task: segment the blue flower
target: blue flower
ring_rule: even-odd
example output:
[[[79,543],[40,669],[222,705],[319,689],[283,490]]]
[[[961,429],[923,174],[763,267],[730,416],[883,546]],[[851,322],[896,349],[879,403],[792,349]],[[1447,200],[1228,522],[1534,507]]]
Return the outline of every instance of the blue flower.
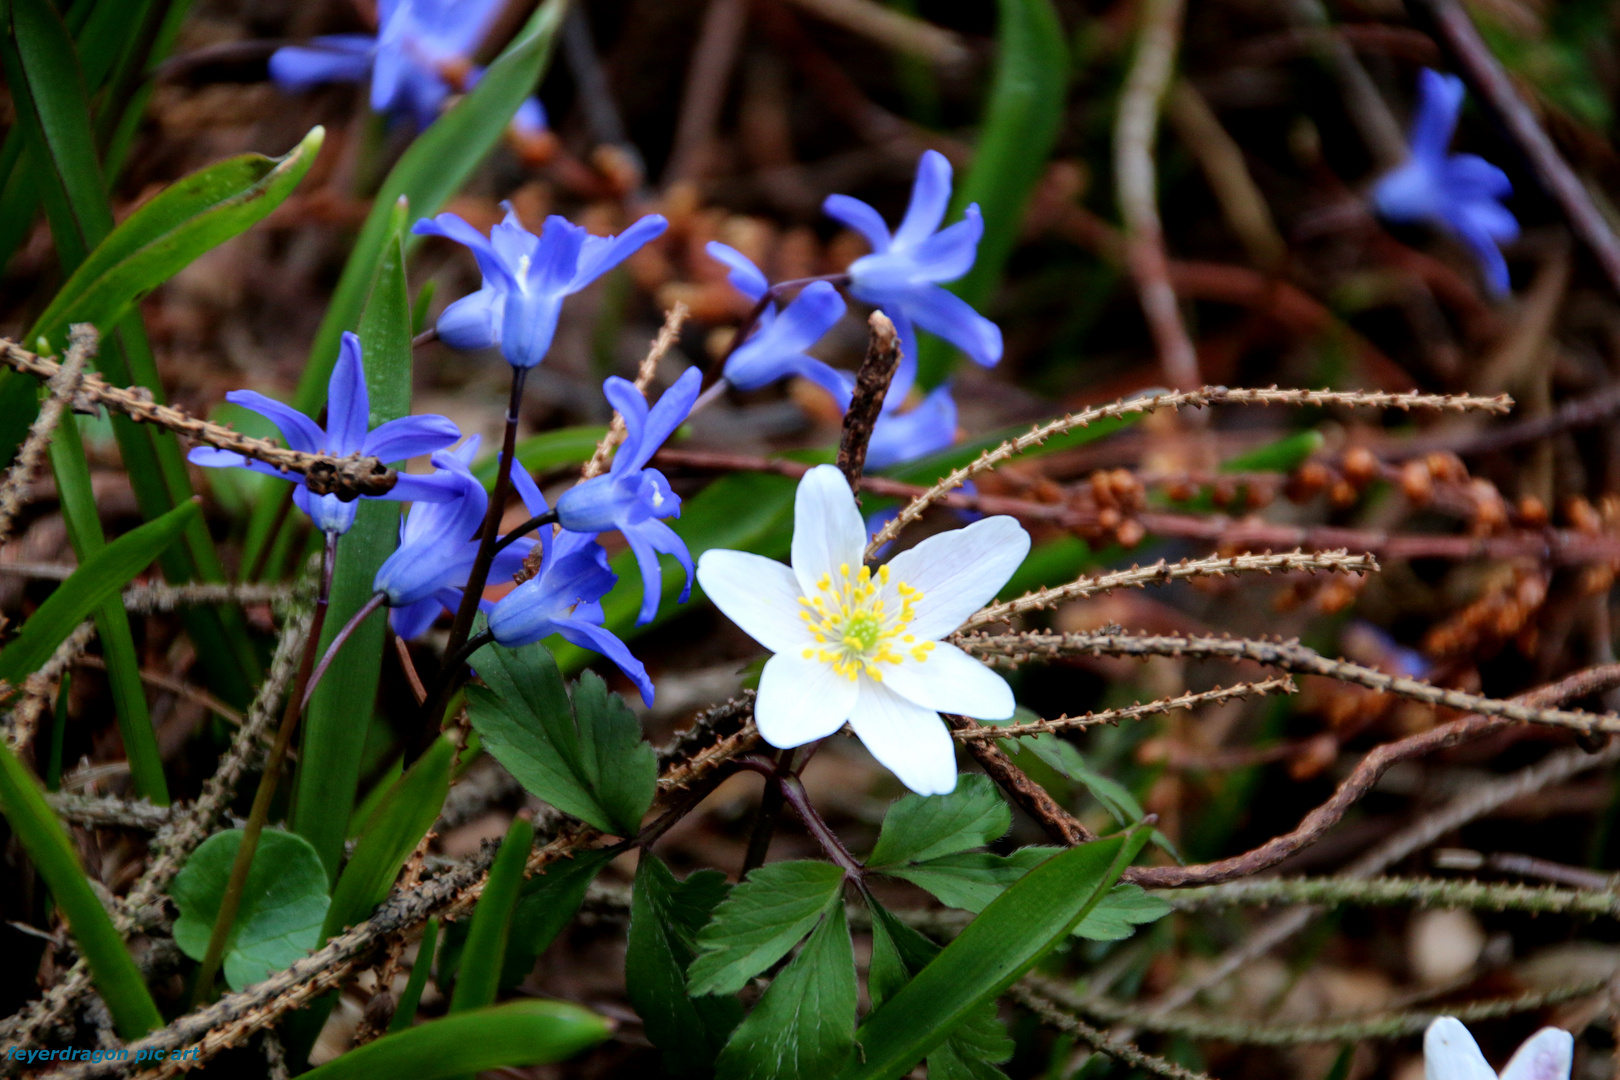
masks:
[[[1394,222],[1426,222],[1454,236],[1467,246],[1480,265],[1489,289],[1500,297],[1510,290],[1509,270],[1498,246],[1516,239],[1520,232],[1516,219],[1499,201],[1512,194],[1512,186],[1505,172],[1474,154],[1447,154],[1465,93],[1461,79],[1426,69],[1420,73],[1418,104],[1410,135],[1410,159],[1379,179],[1371,192],[1376,211]]]
[[[380,0],[378,35],[345,34],[316,37],[309,45],[280,48],[270,57],[270,76],[285,92],[297,92],[322,83],[371,81],[370,100],[374,112],[410,117],[420,130],[436,119],[453,89],[470,89],[484,73],[468,61],[481,43],[499,6],[498,0]],[[512,123],[522,133],[545,129],[545,112],[536,99],[530,98],[521,106]]]
[[[878,211],[862,201],[839,194],[830,195],[823,204],[825,213],[865,236],[873,251],[849,266],[851,294],[883,310],[895,324],[905,357],[914,358],[917,350],[914,324],[951,342],[983,366],[994,366],[1003,354],[1000,328],[939,284],[961,278],[972,267],[984,226],[977,203],[966,207],[963,220],[938,232],[951,196],[951,165],[938,151],[928,150],[921,157],[907,213],[892,237]]]
[[[626,423],[627,436],[615,455],[610,471],[576,486],[559,497],[557,508],[559,524],[568,531],[593,534],[615,529],[621,532],[634,554],[643,578],[644,597],[637,624],[650,622],[657,610],[663,586],[659,554],[673,555],[686,572],[686,582],[678,602],[685,602],[690,595],[693,567],[686,545],[662,519],[679,516],[680,501],[661,472],[645,467],[649,459],[687,417],[698,394],[702,379],[700,370],[690,367],[650,410],[634,383],[612,376],[604,384],[604,393]]]
[[[942,384],[908,412],[899,411],[906,395],[904,390],[891,385],[868,446],[865,466],[878,471],[946,449],[954,443],[957,426],[957,409],[948,384]]]
[[[433,624],[441,609],[457,610],[480,545],[477,538],[489,504],[486,490],[470,469],[481,439],[474,434],[459,448],[433,453],[432,460],[455,490],[455,498],[444,502],[414,504],[400,526],[400,545],[379,569],[374,581],[374,590],[386,594],[395,633],[408,640],[421,635]],[[523,538],[497,552],[490,574],[492,580],[515,574],[535,542]],[[519,465],[513,465],[514,484],[534,485]]]
[[[812,282],[779,314],[773,302],[760,311],[753,333],[736,348],[726,360],[722,378],[738,390],[754,390],[791,375],[801,375],[845,402],[850,394],[848,376],[806,353],[843,315],[847,306],[829,282]],[[740,293],[757,304],[769,288],[766,278],[744,254],[720,242],[710,242],[705,248],[711,257],[731,268],[727,278]]]
[[[345,332],[328,387],[328,422],[325,430],[304,414],[251,390],[230,391],[225,398],[275,422],[291,450],[344,457],[357,454],[394,462],[444,449],[462,436],[450,419],[440,415],[412,416],[391,420],[368,432],[369,402],[359,340],[353,333]],[[342,534],[353,525],[356,509],[355,501],[343,502],[335,495],[314,495],[301,482],[303,478],[233,452],[199,446],[191,451],[187,460],[204,467],[239,467],[300,483],[292,498],[322,532]],[[395,486],[380,498],[401,501],[441,502],[456,498],[458,482],[442,473],[422,477],[400,472]]]
[[[667,228],[667,221],[661,215],[645,215],[617,237],[595,237],[560,216],[548,217],[539,237],[524,229],[510,204],[502,204],[508,213],[487,238],[460,217],[446,212],[412,227],[416,234],[441,236],[460,243],[472,250],[484,278],[480,290],[449,305],[438,323],[439,337],[456,349],[476,349],[499,345],[506,360],[515,367],[532,367],[540,363],[551,346],[563,300],[597,280]]]
[[[616,585],[617,576],[610,571],[606,554],[593,533],[563,531],[554,536],[550,526],[539,529],[542,556],[539,574],[516,587],[488,610],[488,628],[497,642],[510,648],[528,644],[555,634],[580,647],[597,652],[612,661],[637,687],[645,704],[651,705],[655,690],[643,664],[632,655],[623,641],[602,626],[606,618],[599,600]],[[526,473],[517,468],[512,478],[530,514],[538,517],[547,510],[546,501]]]

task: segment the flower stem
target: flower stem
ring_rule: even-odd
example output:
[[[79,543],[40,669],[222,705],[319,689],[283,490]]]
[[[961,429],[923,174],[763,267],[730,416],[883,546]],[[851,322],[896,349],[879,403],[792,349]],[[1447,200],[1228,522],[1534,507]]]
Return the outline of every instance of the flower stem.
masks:
[[[556,509],[551,509],[520,524],[498,539],[494,551],[498,553],[523,536],[545,525],[557,523],[557,513]]]
[[[791,773],[794,749],[784,749],[777,752],[773,763],[767,768],[759,768],[764,759],[747,758],[739,759],[741,763],[760,772],[767,777],[742,867],[741,876],[745,876],[752,870],[764,864],[784,800],[779,784],[781,778]]]
[[[301,715],[329,602],[338,535],[328,531],[323,555],[319,593],[295,683],[287,698],[280,726],[265,766],[209,939],[208,946],[193,988],[192,1007],[196,1008],[208,997],[223,957],[227,940],[237,915],[260,835],[267,821],[282,766]]]
[[[447,663],[439,681],[442,691],[430,696],[414,746],[408,747],[404,760],[406,768],[431,745],[439,730],[444,706],[454,688],[454,681],[459,668],[450,665],[449,660],[457,655],[467,643],[496,551],[497,534],[510,488],[510,471],[515,453],[515,444],[523,391],[529,368],[514,366],[503,442],[495,484],[481,532],[479,549],[468,579],[446,646]]]
[[[850,277],[846,272],[837,274],[819,275],[784,281],[770,287],[763,293],[739,328],[726,351],[711,370],[711,377],[716,372],[723,372],[725,364],[748,337],[769,304],[780,298],[783,293],[790,289],[824,281],[841,288],[849,285]],[[710,403],[713,398],[707,398],[707,392],[694,407],[693,412]],[[717,377],[714,385],[719,385],[720,381]],[[708,390],[713,391],[713,385]]]
[[[844,870],[847,878],[858,884],[864,878],[864,868],[841,841],[813,807],[801,782],[783,766],[783,761],[791,765],[792,749],[779,752],[776,763],[753,754],[736,759],[738,764],[766,776],[769,782],[766,792],[776,792],[778,806],[785,802],[796,814],[830,859]],[[755,840],[761,834],[756,823]],[[751,840],[750,855],[754,848]]]
[[[378,591],[348,621],[337,633],[311,675],[305,688],[302,708],[307,709],[313,695],[333,660],[355,630],[387,600],[386,594]]]

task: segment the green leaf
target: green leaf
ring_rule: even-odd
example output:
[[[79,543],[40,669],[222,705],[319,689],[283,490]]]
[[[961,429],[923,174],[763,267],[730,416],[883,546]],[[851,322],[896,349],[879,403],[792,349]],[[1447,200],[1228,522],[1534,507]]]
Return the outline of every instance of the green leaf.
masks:
[[[995,76],[971,167],[953,195],[950,213],[952,220],[970,204],[979,204],[985,225],[973,269],[948,287],[968,303],[980,308],[990,299],[1022,230],[1025,206],[1042,176],[1063,119],[1068,69],[1064,30],[1050,0],[998,0],[997,61]],[[931,388],[947,377],[955,357],[955,349],[932,337],[919,346],[920,386]]]
[[[867,862],[869,867],[878,868],[900,863],[924,861],[934,857],[988,845],[1006,833],[1011,824],[1011,813],[991,780],[987,776],[971,774],[962,777],[953,793],[940,796],[906,795],[891,805],[884,818],[878,840]]]
[[[352,855],[337,882],[321,933],[322,941],[363,920],[387,896],[402,867],[438,817],[449,789],[451,762],[456,749],[449,739],[441,737],[393,784],[363,826]]]
[[[736,993],[751,979],[781,959],[832,907],[841,907],[844,871],[830,863],[815,861],[787,861],[755,868],[716,909],[714,917],[696,938],[700,953],[689,969],[689,993],[696,995]]]
[[[885,868],[884,873],[909,881],[928,891],[948,906],[975,912],[981,911],[1035,866],[1052,856],[1054,848],[1035,846],[1020,849],[1008,856],[979,852],[963,852],[942,856],[925,862]]]
[[[592,457],[597,446],[608,430],[605,425],[584,425],[563,428],[541,433],[519,441],[515,447],[516,458],[523,468],[533,473],[574,465],[582,465]],[[489,454],[473,466],[474,475],[482,482],[487,490],[493,490],[499,454]]]
[[[330,879],[335,882],[358,785],[366,732],[375,704],[388,614],[380,609],[353,632],[338,663],[341,677],[324,679],[312,698],[301,745],[298,780],[291,818],[295,830],[309,840],[320,856]],[[410,413],[412,374],[408,299],[402,238],[408,212],[403,204],[392,206],[390,241],[383,246],[359,330],[370,409],[370,428]],[[353,527],[339,540],[329,608],[318,646],[322,656],[342,627],[373,597],[376,572],[397,547],[401,504],[387,500],[360,500]]]
[[[384,1036],[303,1074],[304,1080],[374,1080],[378,1077],[409,1077],[413,1080],[441,1080],[487,1070],[532,1066],[565,1060],[607,1039],[613,1028],[607,1020],[578,1006],[558,1001],[520,1001],[457,1014]]]
[[[525,881],[514,912],[501,975],[501,986],[506,989],[515,986],[529,974],[538,958],[577,914],[589,886],[598,874],[615,857],[612,849],[598,849],[578,854],[568,861],[550,866]]]
[[[657,762],[653,749],[641,739],[640,723],[619,696],[609,694],[599,676],[587,671],[576,684],[572,702],[564,690],[562,678],[544,645],[536,643],[514,650],[490,644],[475,652],[472,663],[485,685],[467,687],[469,715],[487,750],[532,794],[603,831],[622,836],[635,835],[656,791]]]
[[[268,828],[261,833],[244,888],[240,907],[227,942],[223,969],[229,986],[238,991],[297,961],[319,944],[322,925],[329,905],[325,873],[314,850],[301,836]],[[189,958],[200,960],[204,957],[233,863],[244,836],[241,829],[233,829],[213,835],[196,849],[169,889],[180,914],[173,928],[174,941]]]
[[[209,250],[242,233],[281,204],[309,170],[322,144],[325,129],[314,127],[288,155],[276,159],[247,153],[188,175],[163,190],[105,237],[79,266],[34,325],[29,342],[45,337],[55,348],[65,347],[69,323],[90,322],[107,335],[142,297]]]
[[[1005,989],[1073,930],[1104,895],[1148,840],[1147,829],[1142,829],[1068,849],[1040,864],[1000,896],[908,984],[869,1016],[856,1035],[865,1059],[843,1075],[849,1080],[892,1080],[903,1075],[944,1041],[984,1003],[994,1001]]]
[[[421,996],[431,972],[438,938],[439,920],[431,917],[426,923],[405,989],[400,996],[395,1012],[389,1023],[388,1033],[392,1034],[406,1030],[412,1026]]]
[[[513,820],[497,854],[473,913],[449,1009],[456,1013],[484,1007],[494,1002],[510,933],[513,912],[523,880],[523,874],[534,837],[534,828],[528,820],[520,817]]]
[[[801,952],[776,978],[721,1051],[716,1068],[717,1080],[818,1080],[835,1074],[853,1058],[857,987],[852,944],[842,903],[835,903],[809,938]]]
[[[681,1076],[712,1072],[716,1057],[742,1017],[742,1007],[734,996],[690,996],[687,990],[687,971],[697,952],[697,936],[726,895],[729,887],[723,874],[712,870],[698,871],[679,883],[660,859],[644,852],[636,871],[624,974],[629,1000],[643,1020],[647,1037],[663,1051],[665,1071]]]
[[[89,557],[72,575],[62,582],[24,624],[18,635],[0,654],[0,679],[15,686],[45,663],[76,626],[109,601],[114,601],[125,585],[152,562],[164,548],[173,542],[200,511],[197,502],[189,501],[160,518],[131,530]]]
[[[163,1025],[163,1020],[134,963],[85,874],[72,840],[47,804],[37,781],[0,739],[0,808],[65,917],[74,939],[88,963],[95,986],[111,1012],[118,1035],[131,1041]]]
[[[1173,907],[1162,897],[1145,892],[1139,885],[1123,883],[1115,885],[1075,929],[1074,933],[1078,936],[1094,940],[1111,941],[1122,940],[1131,936],[1136,926],[1158,920],[1171,912]]]

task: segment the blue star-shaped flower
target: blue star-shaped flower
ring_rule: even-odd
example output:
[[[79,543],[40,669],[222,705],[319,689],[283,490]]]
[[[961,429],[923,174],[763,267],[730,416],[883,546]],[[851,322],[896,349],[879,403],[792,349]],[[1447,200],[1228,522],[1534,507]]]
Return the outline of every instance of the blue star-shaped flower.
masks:
[[[627,436],[615,454],[610,470],[561,494],[557,506],[558,521],[565,530],[594,534],[615,529],[621,532],[634,554],[643,578],[644,596],[637,624],[648,623],[656,613],[663,588],[659,554],[673,555],[686,572],[686,582],[678,602],[686,602],[690,593],[694,565],[684,542],[662,519],[679,516],[681,502],[659,470],[645,467],[650,458],[687,417],[697,397],[702,380],[701,371],[690,367],[651,409],[632,382],[612,376],[604,384],[604,393],[626,423]]]
[[[555,634],[580,647],[594,651],[611,660],[637,687],[645,704],[652,705],[655,689],[641,662],[633,656],[623,641],[602,626],[606,618],[599,601],[618,581],[593,533],[563,531],[554,536],[550,525],[539,529],[542,558],[539,574],[509,592],[488,611],[488,628],[498,643],[510,647],[525,645]],[[513,482],[531,515],[538,516],[547,511],[547,502],[522,468],[513,470]]]
[[[373,589],[386,595],[395,632],[408,641],[429,630],[442,608],[456,611],[479,548],[478,533],[483,524],[488,503],[488,493],[470,469],[481,439],[473,434],[459,448],[434,452],[432,460],[456,491],[455,498],[444,502],[414,504],[400,526],[400,545],[379,569]],[[495,580],[515,574],[535,541],[522,538],[497,552],[489,577]],[[513,466],[514,483],[531,482],[519,466]]]
[[[487,238],[460,217],[447,213],[416,222],[413,233],[441,236],[465,245],[474,253],[484,279],[479,291],[450,304],[437,324],[440,338],[455,349],[476,349],[499,345],[506,360],[515,367],[533,367],[542,361],[552,342],[563,300],[597,280],[667,228],[667,221],[660,215],[644,216],[616,237],[597,237],[559,216],[548,217],[539,237],[524,229],[510,204],[502,204],[508,213]]]
[[[225,398],[274,422],[291,450],[344,457],[356,454],[376,457],[385,462],[400,461],[446,448],[462,436],[452,421],[441,415],[412,416],[391,420],[368,432],[369,402],[359,339],[346,331],[329,381],[327,426],[325,430],[304,414],[252,390],[230,391]],[[187,460],[204,467],[238,467],[301,483],[292,498],[322,532],[344,534],[354,523],[356,503],[342,501],[335,495],[313,495],[297,474],[284,473],[269,464],[229,451],[208,447],[195,447]],[[393,489],[378,497],[398,501],[442,502],[456,498],[458,482],[442,473],[422,477],[401,472]]]
[[[345,34],[316,37],[308,46],[290,46],[276,50],[269,63],[271,77],[285,92],[297,92],[322,83],[370,81],[371,106],[375,112],[410,117],[421,130],[438,116],[456,81],[463,90],[475,85],[483,70],[469,64],[499,6],[498,0],[381,0],[378,6],[379,34]],[[546,117],[537,99],[527,99],[512,122],[520,132],[532,134],[545,130]]]
[[[961,278],[972,267],[984,226],[977,203],[966,207],[963,220],[938,232],[950,199],[952,171],[949,163],[938,151],[928,150],[921,157],[907,213],[892,237],[878,211],[862,201],[839,194],[828,196],[823,205],[825,213],[865,236],[873,251],[849,266],[850,293],[882,310],[895,323],[905,357],[916,358],[915,325],[948,340],[985,367],[997,364],[1003,351],[1000,328],[939,284]]]
[[[849,391],[848,377],[806,353],[843,315],[847,307],[834,286],[825,281],[808,283],[779,315],[773,302],[762,309],[752,332],[727,358],[722,377],[737,390],[754,390],[791,375],[800,375],[847,402]],[[742,253],[720,242],[711,242],[705,247],[710,256],[729,267],[728,281],[748,299],[757,304],[770,287],[763,273]]]
[[[1510,290],[1510,278],[1499,245],[1515,240],[1520,233],[1516,219],[1499,201],[1512,193],[1512,184],[1502,170],[1473,154],[1447,154],[1466,91],[1460,78],[1425,69],[1420,74],[1418,104],[1410,135],[1410,158],[1378,180],[1372,191],[1372,202],[1381,215],[1396,222],[1426,222],[1458,238],[1478,261],[1490,290],[1500,297]]]

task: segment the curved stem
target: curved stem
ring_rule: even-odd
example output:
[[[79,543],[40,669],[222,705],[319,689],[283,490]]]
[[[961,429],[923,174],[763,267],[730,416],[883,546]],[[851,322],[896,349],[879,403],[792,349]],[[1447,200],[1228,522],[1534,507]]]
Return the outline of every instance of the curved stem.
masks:
[[[784,281],[770,287],[762,294],[738,329],[726,351],[709,372],[709,377],[719,384],[718,372],[723,372],[725,364],[751,333],[768,305],[782,296],[787,290],[822,281],[829,282],[840,288],[849,286],[850,277],[846,272],[837,274],[818,275]],[[702,405],[708,405],[712,399],[699,398]],[[694,405],[693,413],[702,406]]]
[[[813,807],[801,782],[791,772],[792,750],[781,751],[775,762],[757,755],[745,755],[734,760],[737,765],[759,773],[768,779],[767,791],[778,793],[778,805],[786,802],[831,860],[843,869],[847,878],[859,884],[863,879],[866,871]],[[761,834],[756,824],[756,838]]]
[[[328,531],[322,562],[320,589],[296,680],[287,698],[280,726],[266,763],[211,933],[208,946],[193,988],[192,1007],[196,1009],[208,996],[224,954],[226,943],[238,912],[260,835],[267,821],[283,764],[301,714],[314,663],[314,656],[323,627],[330,596],[338,535]]]
[[[557,512],[554,508],[539,515],[534,516],[511,530],[497,540],[494,551],[498,553],[520,538],[544,525],[557,523]]]
[[[439,339],[439,334],[437,326],[430,327],[413,337],[411,344],[412,350]]]
[[[379,592],[372,596],[338,632],[334,637],[310,677],[304,693],[302,708],[307,709],[314,693],[333,660],[355,630],[373,613],[386,602],[386,594]]]

